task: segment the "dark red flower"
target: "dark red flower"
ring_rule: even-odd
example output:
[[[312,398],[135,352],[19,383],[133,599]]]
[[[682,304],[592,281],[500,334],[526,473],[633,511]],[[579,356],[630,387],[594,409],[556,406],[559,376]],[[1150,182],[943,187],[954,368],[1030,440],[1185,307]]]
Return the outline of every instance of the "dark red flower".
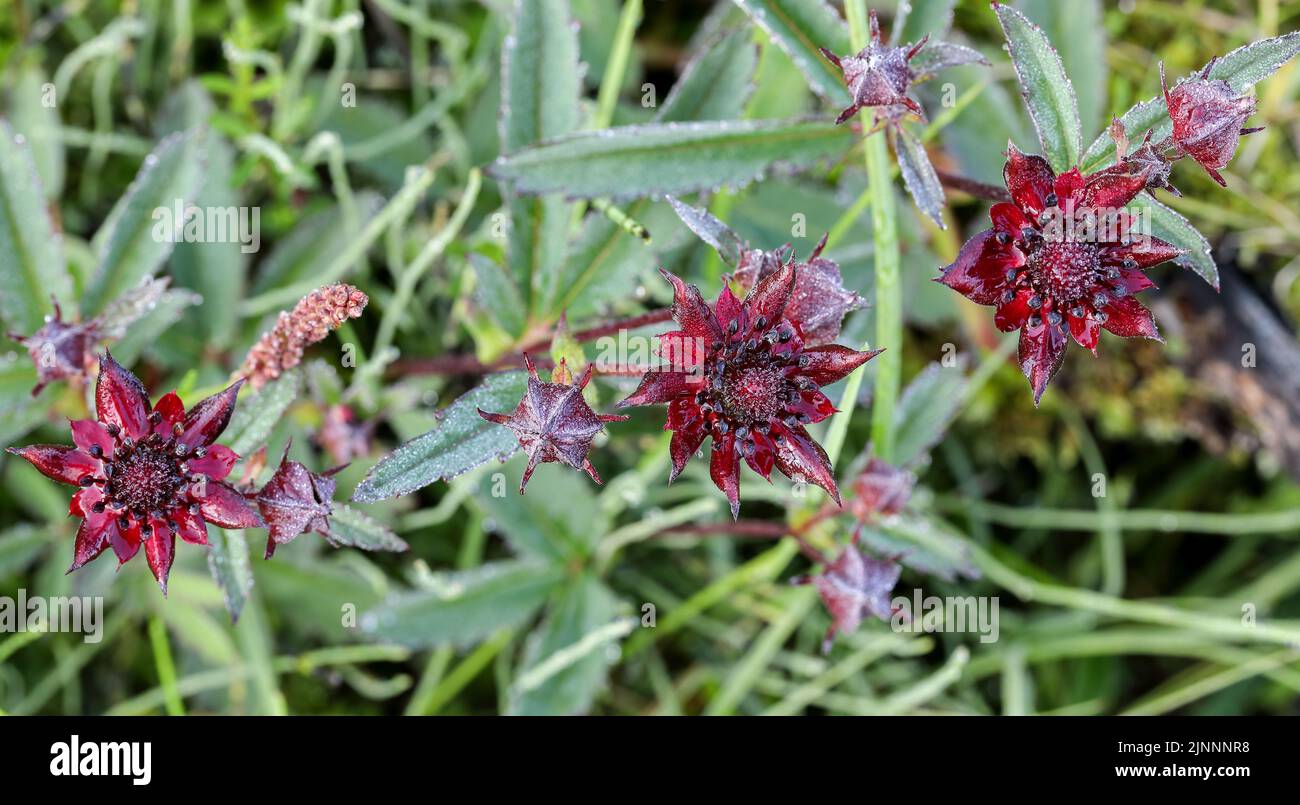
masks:
[[[98,321],[72,322],[63,320],[61,308],[57,300],[53,298],[54,316],[46,315],[44,325],[29,337],[15,332],[7,334],[10,339],[25,346],[37,372],[38,382],[31,392],[34,397],[49,383],[61,379],[84,376],[87,371],[87,364],[93,360],[93,350],[101,335]]]
[[[288,460],[288,446],[286,446],[281,463],[273,477],[255,496],[257,506],[270,531],[264,558],[271,559],[278,545],[288,543],[301,534],[313,531],[325,537],[331,537],[329,517],[333,514],[333,500],[336,484],[333,476],[345,467],[339,466],[320,474],[312,473],[304,464]]]
[[[840,113],[836,123],[843,123],[864,107],[876,108],[876,122],[896,123],[909,112],[925,119],[923,108],[907,94],[912,84],[925,80],[941,69],[969,63],[988,63],[978,52],[963,46],[942,42],[929,43],[929,34],[913,45],[897,46],[884,42],[875,9],[869,12],[870,39],[868,45],[855,55],[840,57],[825,48],[818,48],[823,56],[843,72],[846,85],[853,100],[851,105]],[[914,61],[922,51],[925,58]]]
[[[865,468],[855,479],[853,485],[855,496],[850,503],[850,508],[855,518],[864,522],[872,521],[879,517],[890,517],[901,512],[909,499],[917,479],[914,473],[891,465],[873,455]]]
[[[791,579],[793,584],[814,584],[833,620],[825,636],[822,648],[824,654],[829,652],[836,633],[848,634],[856,631],[863,619],[869,616],[889,621],[894,613],[889,596],[900,577],[902,567],[891,559],[877,559],[866,556],[857,547],[860,533],[859,529],[837,559],[827,565],[823,573],[814,576]]]
[[[71,422],[74,446],[37,445],[7,450],[26,459],[50,479],[81,487],[71,501],[70,514],[84,519],[78,529],[71,573],[111,546],[121,564],[133,557],[144,544],[147,562],[165,594],[177,535],[189,543],[207,545],[207,523],[237,530],[265,524],[241,494],[223,482],[239,457],[227,447],[214,444],[229,422],[242,380],[197,404],[187,412],[175,392],[164,395],[150,411],[145,389],[139,380],[107,354],[101,360],[95,395],[97,419]]]
[[[1246,119],[1256,111],[1255,97],[1237,94],[1225,80],[1207,78],[1217,59],[1210,61],[1200,75],[1180,80],[1172,90],[1167,85],[1163,63],[1160,67],[1161,84],[1173,126],[1172,139],[1180,150],[1195,159],[1220,186],[1227,186],[1219,171],[1228,164],[1235,152],[1241,136],[1256,132],[1262,128],[1241,128]]]
[[[598,415],[587,404],[581,393],[591,379],[594,368],[590,363],[579,382],[541,382],[531,358],[525,354],[524,359],[529,375],[526,394],[511,415],[477,411],[485,420],[508,427],[515,431],[520,445],[529,457],[519,488],[521,495],[536,466],[541,463],[560,462],[576,469],[585,470],[598,485],[601,480],[587,457],[594,439],[604,429],[604,423],[627,420],[623,415]],[[569,376],[565,364],[561,361],[560,381]]]
[[[1151,312],[1132,296],[1154,285],[1143,270],[1181,255],[1183,251],[1157,238],[1132,231],[1134,217],[1120,209],[1147,186],[1144,176],[1126,173],[1097,173],[1084,178],[1076,168],[1056,177],[1043,157],[1023,154],[1010,144],[1003,176],[1013,201],[994,204],[990,213],[993,227],[971,238],[938,280],[976,302],[996,307],[995,325],[1004,332],[1020,329],[1019,360],[1037,404],[1064,357],[1069,338],[1095,353],[1101,328],[1120,336],[1160,339]]]
[[[840,268],[836,262],[820,256],[828,237],[824,235],[805,262],[796,263],[789,243],[773,251],[747,249],[743,253],[732,279],[746,292],[761,280],[767,278],[788,262],[795,263],[796,281],[784,314],[789,318],[801,322],[805,344],[811,346],[834,342],[838,338],[844,315],[865,305],[865,301],[858,293],[845,289]]]
[[[802,320],[792,317],[788,306],[798,279],[795,265],[786,262],[747,293],[742,304],[725,286],[712,311],[696,287],[661,269],[674,288],[673,316],[681,330],[660,335],[659,353],[667,365],[645,373],[637,390],[618,406],[669,403],[666,430],[672,430],[670,482],[677,477],[708,435],[712,437],[711,478],[730,501],[733,517],[739,517],[739,464],[742,456],[751,469],[768,479],[774,467],[790,478],[820,485],[839,502],[839,493],[826,454],[804,427],[828,418],[836,409],[819,387],[840,380],[880,351],[860,352],[838,345],[805,346]]]

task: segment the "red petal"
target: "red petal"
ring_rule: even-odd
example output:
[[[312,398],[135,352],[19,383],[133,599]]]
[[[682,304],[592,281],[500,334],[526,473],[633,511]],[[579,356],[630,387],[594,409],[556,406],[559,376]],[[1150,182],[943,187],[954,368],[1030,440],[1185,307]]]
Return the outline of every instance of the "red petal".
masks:
[[[1144,337],[1162,341],[1151,313],[1145,306],[1132,297],[1123,297],[1113,301],[1103,309],[1108,318],[1102,326],[1110,332],[1123,337]]]
[[[95,476],[101,468],[100,462],[73,447],[58,445],[33,445],[21,448],[6,448],[7,452],[22,457],[48,478],[67,484],[78,485],[81,478],[87,475]]]
[[[963,246],[954,262],[944,269],[939,281],[977,303],[987,305],[998,304],[1007,283],[1006,273],[1008,269],[1021,267],[1024,263],[1024,255],[1012,246],[1000,244],[996,238],[997,231],[990,229],[975,235]]]
[[[100,555],[109,545],[108,531],[111,521],[101,517],[93,522],[89,519],[85,520],[79,525],[74,546],[74,559],[67,572],[75,571]]]
[[[660,268],[660,273],[674,286],[674,298],[671,309],[672,315],[684,332],[691,336],[703,338],[710,342],[720,340],[722,333],[712,311],[704,301],[698,289],[693,285],[689,285],[668,271]]]
[[[744,309],[741,302],[733,293],[728,285],[724,285],[723,289],[717,299],[714,311],[718,323],[724,334],[728,329],[729,324],[733,321],[737,321],[737,333],[744,333],[747,329],[744,313]]]
[[[1144,274],[1141,269],[1121,269],[1121,282],[1130,294],[1140,292],[1144,290],[1156,287],[1155,283]]]
[[[115,518],[110,517],[106,528],[106,532],[111,546],[117,556],[120,565],[125,563],[129,560],[138,552],[141,542],[138,522],[132,520],[126,530],[119,528]]]
[[[1007,154],[1008,159],[1004,167],[1004,180],[1014,202],[1032,219],[1036,219],[1046,208],[1046,197],[1054,191],[1054,174],[1048,162],[1040,155],[1028,155],[1019,151],[1013,144],[1009,143]]]
[[[185,508],[181,508],[172,512],[171,517],[177,523],[179,536],[186,542],[198,545],[208,545],[207,524],[201,516],[192,514]]]
[[[662,360],[672,371],[687,372],[702,364],[705,358],[709,344],[702,338],[688,335],[683,332],[675,331],[660,335],[658,351]]]
[[[214,481],[206,484],[201,498],[195,498],[200,505],[200,513],[205,520],[222,528],[237,529],[266,526],[261,516],[246,498],[224,483]]]
[[[1008,202],[999,202],[990,207],[990,218],[995,229],[1006,232],[1015,238],[1019,237],[1022,230],[1026,227],[1032,226],[1031,222],[1015,204]]]
[[[644,375],[636,391],[627,398],[617,404],[617,407],[623,407],[661,403],[669,401],[682,394],[695,393],[703,379],[686,373],[650,371]]]
[[[808,358],[808,363],[798,369],[798,374],[808,378],[820,386],[828,385],[841,379],[884,350],[876,350],[860,352],[841,345],[830,344],[806,349],[802,354]]]
[[[223,445],[214,444],[206,448],[207,452],[204,458],[188,460],[187,465],[190,473],[201,473],[214,480],[222,480],[228,476],[239,457],[232,449]]]
[[[175,552],[175,537],[164,527],[160,533],[156,526],[152,535],[144,544],[146,560],[164,595],[167,595],[167,583]]]
[[[1097,321],[1089,316],[1077,317],[1069,316],[1069,329],[1075,341],[1081,346],[1092,351],[1095,355],[1101,327]]]
[[[226,428],[234,409],[239,390],[245,380],[241,378],[224,390],[201,401],[191,409],[185,418],[180,441],[191,448],[211,445]]]
[[[1112,264],[1122,263],[1126,259],[1131,259],[1137,263],[1137,267],[1145,269],[1176,258],[1187,252],[1153,236],[1136,237],[1129,246],[1119,246],[1108,249],[1105,254],[1105,262]]]
[[[1061,328],[1052,326],[1044,320],[1036,327],[1025,326],[1021,331],[1019,346],[1019,360],[1022,371],[1030,383],[1033,390],[1035,405],[1038,404],[1049,382],[1061,366],[1068,343],[1068,339]]]
[[[750,322],[761,318],[765,319],[768,326],[780,321],[795,285],[796,273],[793,263],[785,263],[769,276],[761,280],[746,296],[742,304]]]
[[[96,385],[96,400],[97,418],[105,425],[116,425],[136,441],[148,432],[148,399],[143,385],[136,376],[121,366],[106,352],[100,363],[100,371]]]
[[[670,430],[700,430],[702,426],[702,416],[700,407],[692,396],[683,396],[673,399],[668,406],[668,414],[665,429]]]
[[[1083,205],[1095,208],[1122,208],[1146,188],[1146,180],[1141,174],[1115,173],[1093,174],[1089,179],[1083,195]]]
[[[153,431],[165,437],[172,437],[174,424],[183,423],[185,416],[184,404],[175,392],[168,392],[159,399],[155,405],[153,410],[162,417],[159,423],[154,426]]]
[[[838,505],[842,505],[828,457],[823,449],[807,432],[800,424],[793,427],[782,427],[779,432],[784,437],[777,446],[776,465],[781,472],[793,480],[811,482],[821,487],[831,495]]]
[[[92,446],[98,445],[104,456],[112,456],[114,445],[113,440],[104,429],[100,423],[95,420],[86,419],[73,421],[70,424],[74,443],[83,453],[90,454]]]
[[[769,437],[762,433],[753,430],[750,437],[753,442],[753,448],[745,453],[746,462],[751,469],[770,482],[770,476],[775,465],[776,447]]]
[[[1021,328],[1025,323],[1032,312],[1027,301],[1033,296],[1032,289],[1022,288],[1016,294],[1012,301],[999,305],[995,314],[995,326],[1003,332],[1010,332]]]
[[[1070,170],[1055,177],[1053,188],[1058,198],[1058,205],[1063,206],[1070,200],[1074,198],[1077,192],[1084,187],[1085,181],[1078,168],[1074,167]]]
[[[729,501],[733,519],[738,519],[739,505],[739,457],[735,449],[735,441],[734,430],[720,438],[714,437],[713,449],[710,461],[710,476],[719,489],[724,492]]]
[[[823,392],[816,390],[801,392],[798,398],[795,402],[788,404],[786,410],[797,415],[806,415],[811,423],[821,422],[837,411],[829,399]]]
[[[670,485],[679,476],[691,458],[695,455],[706,435],[702,428],[691,431],[687,430],[675,431],[670,442],[670,453],[672,464],[669,480]]]

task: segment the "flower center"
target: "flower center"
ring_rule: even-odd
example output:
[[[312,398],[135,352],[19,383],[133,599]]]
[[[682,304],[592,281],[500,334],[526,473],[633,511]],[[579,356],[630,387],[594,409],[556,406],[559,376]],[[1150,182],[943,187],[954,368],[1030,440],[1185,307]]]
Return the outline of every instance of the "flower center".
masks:
[[[1100,264],[1100,252],[1095,244],[1073,241],[1054,242],[1048,240],[1031,252],[1028,259],[1029,278],[1034,290],[1062,305],[1079,300],[1087,294],[1095,281]]]
[[[121,504],[127,509],[136,512],[147,512],[169,510],[176,507],[180,502],[178,495],[185,483],[185,479],[175,457],[158,445],[146,442],[138,445],[124,456],[113,461],[112,493],[110,497]]]
[[[728,363],[722,371],[719,398],[724,412],[733,419],[743,422],[761,422],[769,420],[782,410],[788,393],[788,382],[780,369],[769,360],[737,365]]]

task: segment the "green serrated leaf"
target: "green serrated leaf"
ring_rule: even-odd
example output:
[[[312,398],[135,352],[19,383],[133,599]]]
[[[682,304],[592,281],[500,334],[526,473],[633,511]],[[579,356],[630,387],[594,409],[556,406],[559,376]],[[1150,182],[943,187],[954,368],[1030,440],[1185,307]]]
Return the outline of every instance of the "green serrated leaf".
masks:
[[[200,130],[167,136],[147,157],[127,192],[113,209],[104,225],[105,234],[99,263],[82,299],[82,315],[88,317],[96,314],[112,300],[143,279],[154,274],[172,252],[176,233],[163,231],[168,220],[177,227],[183,223],[174,220],[177,207],[183,211],[196,197],[202,185],[205,167],[206,135]],[[154,214],[160,209],[168,211],[162,218]]]
[[[247,601],[253,585],[253,578],[246,539],[242,532],[210,527],[208,531],[208,543],[207,561],[210,574],[222,592],[227,610],[233,622],[237,621]]]
[[[1209,78],[1226,81],[1236,92],[1245,92],[1260,81],[1270,76],[1300,51],[1300,32],[1293,32],[1282,36],[1250,43],[1236,49],[1216,61],[1210,71]],[[1140,140],[1147,130],[1153,130],[1152,141],[1159,142],[1171,133],[1172,128],[1163,94],[1134,105],[1120,117],[1130,141]],[[1116,156],[1115,143],[1104,130],[1089,147],[1083,156],[1081,170],[1089,173],[1112,164]],[[1172,84],[1175,76],[1168,76]]]
[[[258,393],[241,396],[222,439],[233,451],[242,457],[246,457],[265,445],[272,432],[299,394],[301,386],[301,370],[295,368],[268,383]]]
[[[371,635],[415,647],[470,644],[486,637],[499,629],[518,625],[531,617],[550,595],[553,588],[565,578],[563,568],[528,561],[508,560],[489,563],[468,571],[438,574],[429,580],[430,589],[405,594],[366,613],[361,620],[362,628]]]
[[[571,135],[528,148],[498,160],[489,170],[497,178],[511,183],[516,191],[529,194],[561,193],[580,198],[606,197],[617,198],[684,194],[726,186],[739,187],[753,181],[775,166],[803,169],[823,159],[839,157],[851,144],[851,131],[825,120],[711,122],[633,126]]]
[[[494,458],[504,459],[519,447],[514,433],[509,429],[482,419],[476,411],[509,412],[515,408],[526,392],[526,372],[514,371],[489,375],[482,384],[459,398],[443,411],[437,428],[404,444],[373,466],[352,497],[352,501],[371,502],[407,494],[439,480],[449,480]]]
[[[656,115],[656,122],[670,122],[735,119],[741,116],[744,106],[754,88],[753,82],[758,63],[758,49],[746,31],[736,31],[723,36],[689,61]]]
[[[606,679],[609,665],[605,653],[609,640],[588,639],[613,621],[617,613],[617,598],[598,580],[586,574],[567,587],[546,619],[529,638],[519,674],[512,689],[506,713],[517,715],[573,715],[587,712]]]
[[[508,202],[511,218],[509,249],[507,258],[516,284],[523,291],[531,309],[546,314],[554,313],[558,298],[562,295],[562,271],[567,253],[568,232],[572,221],[572,209],[570,204],[558,195],[548,195],[540,197],[514,196]]]
[[[52,223],[47,212],[35,163],[25,138],[14,133],[5,122],[0,121],[0,318],[12,330],[29,335],[41,327],[45,316],[53,312],[51,294],[65,301],[69,300],[72,286]]]
[[[1056,172],[1062,172],[1078,164],[1082,148],[1082,133],[1074,88],[1065,72],[1061,59],[1042,29],[1011,7],[995,2],[994,7],[1006,36],[1013,65],[1045,156]]]
[[[385,526],[369,516],[346,505],[335,506],[330,518],[330,534],[327,538],[330,543],[337,546],[353,547],[369,551],[385,551],[402,552],[409,549],[409,545]]]
[[[503,77],[500,131],[502,152],[509,153],[538,142],[571,132],[578,126],[581,83],[578,56],[578,42],[567,0],[517,0],[513,15],[514,25],[503,49],[502,73]]]
[[[1219,290],[1219,275],[1210,244],[1194,225],[1179,213],[1145,193],[1134,199],[1129,208],[1149,217],[1150,223],[1150,234],[1179,248],[1186,250],[1185,254],[1174,259],[1175,263],[1193,271],[1213,287]]]
[[[818,53],[821,46],[840,56],[853,52],[847,26],[833,7],[823,0],[734,0],[771,39],[787,55],[805,77],[816,94],[842,108],[852,103],[842,73]]]

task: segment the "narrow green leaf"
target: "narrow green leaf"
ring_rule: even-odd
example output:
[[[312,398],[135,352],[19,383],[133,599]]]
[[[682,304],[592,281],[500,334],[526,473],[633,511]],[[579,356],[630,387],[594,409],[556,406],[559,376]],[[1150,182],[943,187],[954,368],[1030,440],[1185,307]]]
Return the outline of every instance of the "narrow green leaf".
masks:
[[[530,618],[547,599],[565,574],[563,568],[526,561],[507,560],[490,563],[468,571],[438,574],[429,580],[430,589],[405,594],[366,613],[361,620],[362,629],[376,637],[414,647],[471,644],[502,628],[516,626]]]
[[[207,561],[210,574],[222,592],[227,610],[233,622],[237,621],[247,601],[253,585],[253,577],[246,540],[243,532],[211,527],[208,531],[208,543]]]
[[[610,641],[598,639],[597,630],[610,625],[617,613],[617,599],[600,581],[588,575],[584,575],[567,587],[546,619],[529,638],[520,671],[512,688],[507,713],[515,715],[572,715],[586,713],[606,680],[609,664],[605,651]]]
[[[82,316],[95,315],[112,300],[143,279],[154,274],[172,252],[182,221],[176,221],[175,210],[183,210],[193,202],[203,182],[205,168],[206,134],[201,129],[168,136],[146,157],[143,165],[127,192],[113,209],[105,223],[104,249],[98,266],[82,299]],[[166,224],[170,222],[174,226],[170,232]]]
[[[758,49],[746,31],[735,31],[723,36],[689,61],[656,115],[656,122],[674,122],[708,120],[727,120],[739,118],[754,88],[754,77],[758,63]]]
[[[294,368],[267,384],[258,393],[242,395],[221,440],[242,457],[247,457],[264,445],[274,429],[298,395],[301,385],[301,370]]]
[[[46,198],[52,200],[59,198],[63,189],[65,173],[65,152],[63,140],[58,134],[61,123],[55,98],[55,90],[37,61],[33,60],[23,64],[17,71],[9,98],[9,117],[15,133],[22,135],[29,144]]]
[[[624,198],[672,194],[679,195],[726,186],[738,187],[749,183],[773,167],[804,168],[823,159],[838,157],[851,145],[851,131],[825,120],[713,122],[632,126],[572,135],[534,146],[498,160],[490,170],[496,178],[510,182],[518,192],[530,194],[561,192],[571,197],[601,197]]]
[[[502,69],[503,79],[500,133],[502,150],[506,153],[573,131],[578,126],[581,80],[578,64],[578,40],[567,0],[516,0],[513,17],[514,26],[504,45]]]
[[[4,578],[23,570],[51,544],[51,535],[47,530],[24,524],[8,528],[0,534],[0,578]]]
[[[1057,48],[1066,74],[1071,80],[1077,98],[1081,132],[1090,133],[1103,128],[1102,118],[1106,105],[1108,74],[1106,60],[1106,34],[1100,0],[1074,0],[1065,4],[1059,0],[1017,0],[1016,6],[1029,19],[1041,27]]]
[[[327,538],[330,543],[337,546],[353,547],[369,551],[385,551],[402,552],[408,550],[409,546],[387,527],[365,514],[346,505],[340,505],[335,508],[330,517],[330,534]]]
[[[841,72],[818,52],[822,46],[840,56],[852,53],[847,26],[833,7],[823,0],[734,0],[792,61],[804,75],[816,94],[840,107],[848,106],[851,100]]]
[[[0,121],[0,318],[10,329],[29,335],[41,327],[45,316],[53,312],[51,294],[65,301],[70,299],[71,284],[59,244],[49,217],[32,153],[25,138],[14,133],[5,122]]]
[[[441,413],[439,426],[401,446],[373,466],[352,497],[352,501],[371,502],[407,494],[439,480],[448,480],[494,458],[503,459],[519,447],[514,433],[508,428],[488,422],[479,416],[477,409],[493,412],[510,412],[516,407],[526,391],[526,373],[515,371],[489,375],[482,384],[456,400]]]
[[[675,212],[685,225],[702,240],[716,251],[723,262],[730,267],[738,266],[746,245],[733,230],[707,210],[682,203],[674,197],[669,196],[668,200]]]
[[[898,127],[896,136],[892,137],[897,159],[905,186],[918,208],[941,228],[946,228],[942,215],[945,204],[945,197],[942,185],[930,161],[924,146],[904,128]]]
[[[525,328],[527,317],[526,305],[513,274],[487,256],[472,252],[468,257],[476,278],[474,298],[477,304],[489,313],[499,326],[514,337],[520,335]]]
[[[1129,208],[1150,217],[1150,234],[1187,252],[1174,260],[1177,265],[1190,269],[1218,291],[1219,279],[1217,266],[1213,258],[1211,246],[1202,234],[1182,215],[1145,193],[1134,199]]]
[[[895,411],[895,430],[896,436],[894,462],[900,466],[908,465],[919,458],[940,440],[961,407],[968,381],[964,368],[966,363],[960,360],[956,365],[948,367],[933,362],[912,380],[904,391]]]
[[[252,288],[252,296],[260,295],[274,288],[290,287],[310,280],[314,272],[337,256],[353,238],[348,229],[343,211],[337,204],[315,212],[299,221],[287,235],[278,239],[275,246],[258,267],[257,276]],[[383,198],[377,194],[363,191],[355,196],[359,222],[364,222],[374,217],[383,206]]]
[[[1058,173],[1078,164],[1082,148],[1082,132],[1074,89],[1065,71],[1060,57],[1043,31],[1018,11],[996,2],[994,6],[1005,34],[1018,80],[1046,158]]]
[[[1300,32],[1293,32],[1282,36],[1253,42],[1236,49],[1216,61],[1210,70],[1209,78],[1226,81],[1236,92],[1244,92],[1260,81],[1270,76],[1300,51]],[[1158,142],[1171,134],[1172,128],[1163,94],[1134,105],[1120,117],[1130,140],[1137,141],[1149,130],[1153,130],[1152,140]],[[1082,169],[1086,174],[1112,164],[1116,154],[1114,142],[1104,130],[1089,147],[1082,159]],[[1168,76],[1172,83],[1176,76]]]
[[[567,240],[572,218],[571,205],[558,195],[547,195],[542,197],[512,196],[508,203],[511,216],[510,238],[507,258],[516,284],[525,294],[531,309],[545,313],[552,310],[563,290],[561,279],[563,267],[567,253]]]
[[[933,40],[940,39],[946,35],[951,25],[955,0],[900,0],[898,10],[891,33],[891,43],[896,46],[918,42],[927,35]]]
[[[606,524],[597,504],[591,481],[584,475],[560,466],[541,468],[532,476],[526,496],[518,494],[511,480],[520,477],[523,468],[522,456],[506,465],[504,482],[496,473],[487,474],[481,482],[478,498],[495,530],[523,555],[557,563],[583,558],[606,531]]]
[[[868,526],[862,531],[862,543],[880,555],[897,556],[901,564],[920,573],[934,576],[952,582],[959,577],[974,579],[981,575],[972,561],[968,544],[962,536],[953,532],[938,519],[904,512],[880,527]]]

